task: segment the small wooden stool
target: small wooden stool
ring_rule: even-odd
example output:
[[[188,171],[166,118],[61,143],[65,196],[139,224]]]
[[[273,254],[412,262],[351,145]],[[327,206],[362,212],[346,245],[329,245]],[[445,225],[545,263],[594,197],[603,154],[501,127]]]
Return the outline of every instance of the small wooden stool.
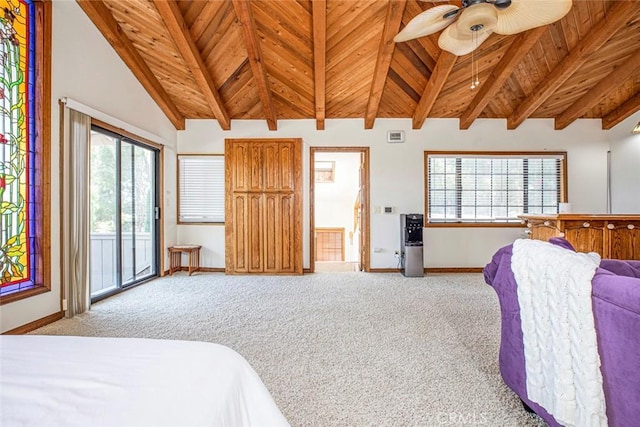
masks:
[[[190,276],[194,272],[199,271],[200,267],[200,253],[201,245],[176,245],[168,248],[170,261],[169,275],[173,275],[173,272],[181,270],[181,259],[182,253],[188,253],[188,271]]]

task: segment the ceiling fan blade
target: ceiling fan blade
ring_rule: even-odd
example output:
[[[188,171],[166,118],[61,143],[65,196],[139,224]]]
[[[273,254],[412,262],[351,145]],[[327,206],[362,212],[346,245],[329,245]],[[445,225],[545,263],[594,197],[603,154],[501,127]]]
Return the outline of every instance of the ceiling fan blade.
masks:
[[[401,42],[429,35],[437,32],[448,26],[450,23],[454,22],[458,14],[454,14],[448,18],[444,18],[445,15],[459,9],[456,5],[442,5],[433,7],[421,13],[412,19],[394,38],[394,42]]]
[[[478,47],[492,34],[491,30],[476,33],[475,35],[463,33],[458,29],[457,25],[452,25],[447,27],[440,36],[438,44],[440,48],[449,52],[457,56],[463,56],[472,52]]]
[[[512,0],[511,6],[503,9],[497,9],[498,17],[498,21],[496,27],[493,31],[499,34],[506,35],[510,35],[522,32],[537,27],[550,24],[561,19],[568,13],[572,6],[572,0]]]

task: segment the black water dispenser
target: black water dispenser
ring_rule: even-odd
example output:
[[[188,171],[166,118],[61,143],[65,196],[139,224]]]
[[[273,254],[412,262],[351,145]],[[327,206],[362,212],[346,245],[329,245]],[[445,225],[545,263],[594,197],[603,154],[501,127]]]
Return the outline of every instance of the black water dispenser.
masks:
[[[422,214],[400,214],[401,241],[401,250],[400,257],[402,274],[408,277],[424,277],[423,242],[423,233],[424,219]]]

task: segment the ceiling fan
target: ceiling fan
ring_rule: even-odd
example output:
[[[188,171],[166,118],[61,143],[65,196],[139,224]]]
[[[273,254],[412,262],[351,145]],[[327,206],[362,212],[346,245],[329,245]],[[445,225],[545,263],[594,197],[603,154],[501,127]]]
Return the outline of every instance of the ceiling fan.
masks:
[[[433,34],[444,29],[439,38],[439,47],[459,57],[470,53],[478,47],[493,33],[505,35],[510,35],[522,32],[537,27],[550,24],[564,17],[572,7],[572,0],[462,0],[462,7],[450,4],[432,7],[413,18],[394,39],[395,42],[401,42]]]

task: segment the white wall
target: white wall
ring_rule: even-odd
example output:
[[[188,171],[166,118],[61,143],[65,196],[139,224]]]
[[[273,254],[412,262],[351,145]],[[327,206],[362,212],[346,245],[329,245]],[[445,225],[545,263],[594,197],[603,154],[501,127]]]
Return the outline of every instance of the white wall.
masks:
[[[335,181],[328,183],[315,183],[315,218],[315,227],[344,228],[344,237],[345,261],[352,262],[358,261],[358,238],[349,238],[349,233],[354,231],[354,206],[359,190],[360,153],[336,152],[331,153],[323,152],[316,152],[315,161],[335,161]]]
[[[107,121],[112,117],[156,135],[155,141],[165,144],[165,207],[164,211],[165,245],[176,243],[175,182],[175,159],[176,131],[168,120],[110,46],[74,1],[53,1],[52,91],[51,196],[51,292],[0,306],[1,328],[3,332],[60,311],[61,284],[60,279],[60,255],[59,235],[60,231],[59,176],[59,116],[58,99],[68,97],[105,114],[97,118]]]
[[[640,214],[640,134],[632,134],[631,131],[640,121],[640,112],[638,112],[614,128],[615,134],[611,141],[611,191],[612,213],[629,213]]]
[[[477,120],[469,131],[458,130],[458,119],[428,119],[421,130],[411,130],[411,120],[399,119],[378,119],[373,130],[364,130],[363,120],[354,119],[326,120],[326,131],[316,131],[314,120],[282,120],[278,122],[278,131],[269,132],[264,121],[232,121],[232,131],[221,131],[216,121],[196,120],[187,121],[187,130],[178,132],[178,152],[191,153],[224,153],[224,138],[269,137],[301,137],[304,143],[303,160],[304,167],[303,182],[304,266],[309,267],[309,146],[370,146],[370,178],[371,206],[392,206],[396,214],[371,214],[371,268],[394,268],[398,265],[393,253],[399,246],[399,213],[416,213],[424,211],[423,151],[428,150],[453,150],[568,151],[569,197],[574,212],[591,213],[606,212],[606,200],[607,152],[609,148],[609,134],[600,128],[600,120],[579,120],[563,131],[555,131],[553,120],[539,119],[526,120],[516,131],[508,131],[504,120]],[[520,236],[523,230],[516,228],[426,228],[424,234],[426,267],[483,267],[495,250]],[[179,225],[177,242],[203,244],[203,266],[224,268],[224,226]],[[406,142],[402,144],[390,144],[386,142],[387,130],[405,130]],[[375,247],[381,252],[372,252]]]

